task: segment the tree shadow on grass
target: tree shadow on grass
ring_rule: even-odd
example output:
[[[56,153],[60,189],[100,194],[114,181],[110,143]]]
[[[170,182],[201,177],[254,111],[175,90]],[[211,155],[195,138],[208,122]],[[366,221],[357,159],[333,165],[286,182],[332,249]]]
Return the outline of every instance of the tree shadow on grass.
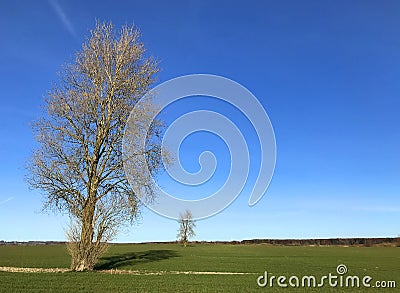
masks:
[[[158,261],[175,257],[178,257],[179,255],[176,251],[172,250],[150,250],[142,252],[129,252],[121,254],[115,254],[110,256],[104,257],[100,259],[98,264],[95,266],[95,270],[103,270],[114,269],[119,268],[123,266],[134,266],[138,264],[142,264],[145,263]]]

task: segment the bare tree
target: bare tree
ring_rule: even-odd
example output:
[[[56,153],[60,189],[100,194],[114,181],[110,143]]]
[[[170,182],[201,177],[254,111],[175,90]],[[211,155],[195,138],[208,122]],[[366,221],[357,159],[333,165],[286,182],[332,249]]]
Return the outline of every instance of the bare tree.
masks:
[[[137,102],[149,89],[158,70],[155,60],[144,56],[145,48],[139,39],[140,35],[139,31],[133,27],[126,26],[116,33],[112,23],[98,23],[76,56],[75,61],[65,66],[60,81],[48,94],[45,99],[45,111],[43,117],[34,123],[34,129],[39,147],[34,153],[29,163],[27,181],[34,188],[40,189],[46,196],[44,207],[67,213],[71,216],[71,226],[67,234],[72,261],[71,268],[77,271],[92,270],[105,248],[105,243],[114,237],[121,225],[134,221],[138,213],[139,204],[137,192],[133,191],[124,172],[124,161],[133,157],[123,157],[122,146],[125,126],[131,111]],[[157,119],[148,132],[146,145],[142,149],[136,148],[133,156],[146,156],[148,166],[131,165],[139,169],[131,173],[138,176],[133,179],[140,188],[140,196],[153,198],[153,181],[139,168],[148,168],[153,176],[162,166],[161,149],[161,139],[162,123]],[[138,120],[151,114],[152,105],[149,99],[148,111],[134,114]],[[136,121],[139,126],[141,121]]]
[[[180,215],[179,223],[180,225],[177,236],[178,240],[186,246],[190,238],[194,237],[195,233],[194,228],[196,227],[191,211],[187,209],[184,213]]]

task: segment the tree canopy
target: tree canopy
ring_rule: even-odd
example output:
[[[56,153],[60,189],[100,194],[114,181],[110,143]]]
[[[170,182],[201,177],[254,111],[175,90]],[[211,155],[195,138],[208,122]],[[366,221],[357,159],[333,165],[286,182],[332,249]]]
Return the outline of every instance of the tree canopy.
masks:
[[[89,270],[93,268],[99,256],[104,250],[104,243],[112,239],[120,226],[128,221],[133,221],[137,215],[139,204],[138,196],[129,184],[124,171],[124,161],[133,158],[123,156],[122,143],[126,121],[138,100],[149,90],[159,69],[157,63],[153,58],[145,56],[146,49],[140,39],[140,32],[134,26],[125,26],[117,32],[111,23],[98,22],[76,56],[74,62],[65,66],[59,81],[45,98],[45,114],[33,124],[38,146],[34,152],[28,167],[28,181],[31,186],[42,191],[45,196],[45,207],[68,213],[72,221],[68,235],[70,242],[69,249],[72,256],[72,270]],[[152,199],[153,193],[153,181],[145,176],[140,168],[148,168],[153,175],[162,167],[161,148],[161,121],[155,121],[147,134],[148,139],[145,148],[130,156],[145,155],[147,159],[147,166],[135,166],[136,181],[139,186],[144,187],[145,195]],[[136,113],[135,118],[140,119],[151,114],[151,101],[149,100],[148,112]]]

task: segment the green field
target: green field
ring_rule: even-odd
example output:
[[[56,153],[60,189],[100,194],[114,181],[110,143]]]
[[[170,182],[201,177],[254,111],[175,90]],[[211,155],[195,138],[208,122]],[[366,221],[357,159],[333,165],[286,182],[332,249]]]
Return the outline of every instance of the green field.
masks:
[[[276,292],[295,291],[300,292],[321,291],[321,288],[281,288],[275,283],[272,289],[269,285],[262,287],[257,286],[257,277],[267,271],[269,275],[282,276],[304,276],[315,275],[318,281],[323,275],[336,274],[336,267],[340,264],[346,264],[349,275],[362,277],[367,275],[372,277],[371,286],[377,281],[396,281],[396,286],[400,287],[400,248],[396,247],[295,247],[256,245],[200,244],[186,247],[175,244],[130,244],[128,245],[112,245],[107,253],[98,264],[97,270],[105,270],[114,269],[139,271],[139,275],[120,274],[120,275],[95,272],[73,273],[20,273],[0,272],[0,291],[9,292],[31,291],[36,292],[204,292],[235,292],[272,291]],[[64,245],[28,246],[8,246],[0,246],[0,266],[15,267],[68,268],[70,260]],[[332,288],[325,282],[324,292],[329,291],[390,292],[398,289],[359,288]],[[243,275],[199,274],[182,274],[188,272],[205,272],[252,273]]]

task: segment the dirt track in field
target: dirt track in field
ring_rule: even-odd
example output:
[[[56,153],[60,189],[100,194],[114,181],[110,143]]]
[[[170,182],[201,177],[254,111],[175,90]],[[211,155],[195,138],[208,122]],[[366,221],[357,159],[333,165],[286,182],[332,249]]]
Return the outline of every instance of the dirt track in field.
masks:
[[[119,274],[142,275],[161,275],[170,274],[205,275],[243,275],[256,274],[254,273],[232,272],[221,272],[199,271],[148,271],[126,270],[121,270],[114,269],[110,270],[98,270],[94,272],[113,274]],[[26,273],[62,273],[71,272],[71,270],[66,268],[34,268],[12,267],[0,267],[0,272]]]
[[[69,269],[63,268],[33,268],[15,267],[0,267],[0,271],[7,272],[12,272],[31,273],[62,273],[70,271]]]

